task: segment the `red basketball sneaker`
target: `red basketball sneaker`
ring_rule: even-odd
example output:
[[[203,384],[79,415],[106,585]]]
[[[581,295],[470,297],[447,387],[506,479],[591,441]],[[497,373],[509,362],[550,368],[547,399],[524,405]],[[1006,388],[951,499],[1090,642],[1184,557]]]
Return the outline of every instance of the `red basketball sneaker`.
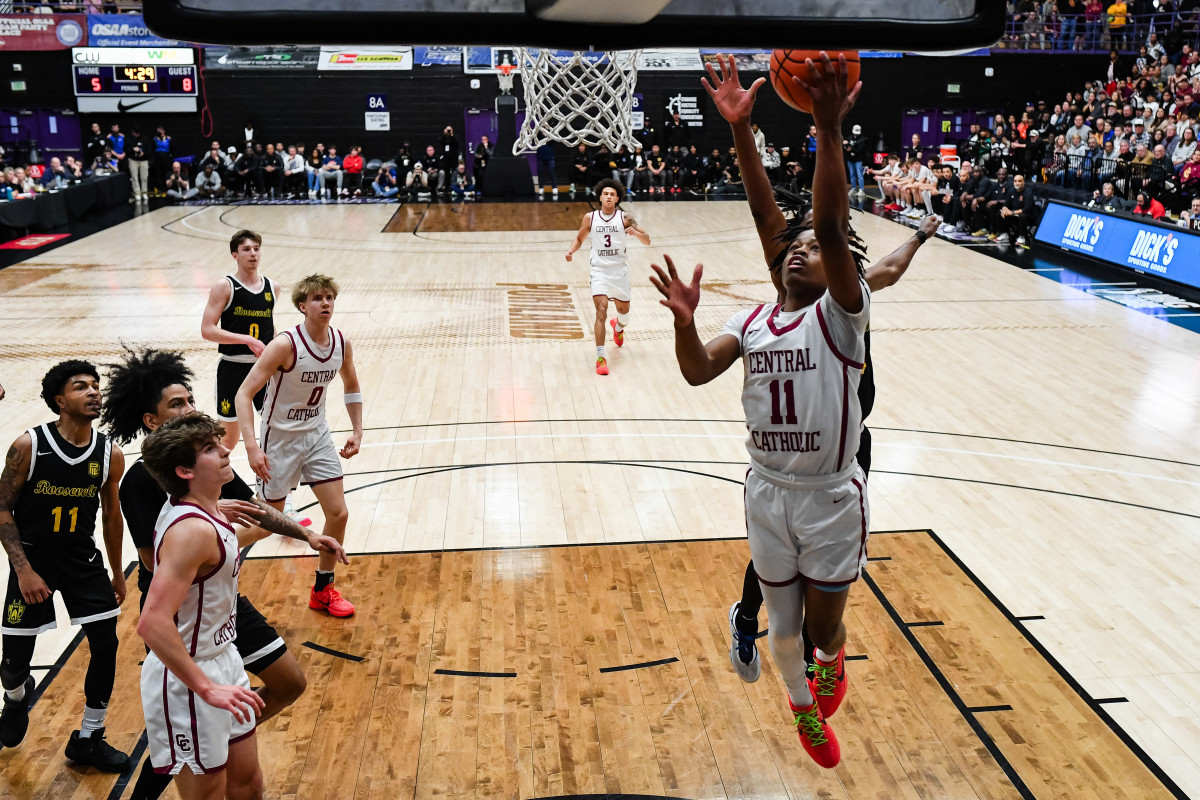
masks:
[[[624,337],[623,334],[623,329],[618,329],[618,324],[616,318],[611,318],[609,321],[613,331],[613,342],[619,347],[623,346]]]
[[[355,614],[355,607],[348,601],[344,599],[336,589],[332,582],[323,590],[318,592],[314,587],[310,595],[309,607],[318,610],[325,610],[333,617],[347,617]]]
[[[819,706],[816,702],[806,708],[796,708],[789,695],[789,706],[794,716],[801,744],[808,755],[820,766],[827,769],[835,767],[840,761],[840,746],[831,726],[824,719]]]
[[[825,664],[814,656],[814,662],[808,669],[814,675],[810,681],[813,687],[813,693],[824,717],[828,719],[837,711],[846,694],[848,682],[845,669],[845,654],[843,646],[832,663]]]
[[[596,373],[599,375],[608,375],[609,373],[606,360],[604,357],[598,357],[596,361]]]

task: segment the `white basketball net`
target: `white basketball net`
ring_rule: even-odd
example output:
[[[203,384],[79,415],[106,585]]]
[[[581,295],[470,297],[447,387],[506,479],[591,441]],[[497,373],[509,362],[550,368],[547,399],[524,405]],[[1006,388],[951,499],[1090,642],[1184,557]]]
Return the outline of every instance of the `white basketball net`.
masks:
[[[514,155],[533,152],[546,143],[557,141],[572,146],[582,143],[592,146],[605,145],[614,152],[622,146],[633,148],[637,143],[633,136],[632,109],[640,51],[606,51],[602,52],[558,51],[548,49],[517,48],[518,64],[522,79],[526,107],[526,115],[513,150]]]

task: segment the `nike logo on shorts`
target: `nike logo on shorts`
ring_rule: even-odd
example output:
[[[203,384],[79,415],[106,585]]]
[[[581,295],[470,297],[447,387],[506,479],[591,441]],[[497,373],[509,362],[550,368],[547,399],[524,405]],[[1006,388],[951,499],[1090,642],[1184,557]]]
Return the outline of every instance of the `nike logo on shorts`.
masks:
[[[833,500],[833,504],[837,504],[844,500],[851,495],[847,494],[837,499]]]

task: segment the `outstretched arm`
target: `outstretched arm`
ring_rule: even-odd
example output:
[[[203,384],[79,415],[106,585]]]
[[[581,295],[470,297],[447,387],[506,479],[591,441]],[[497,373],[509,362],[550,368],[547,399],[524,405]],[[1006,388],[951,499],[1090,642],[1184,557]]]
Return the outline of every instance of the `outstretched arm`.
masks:
[[[705,64],[709,78],[702,78],[702,83],[725,120],[730,123],[745,191],[767,264],[772,264],[785,246],[776,239],[786,226],[786,218],[775,202],[773,190],[754,141],[750,118],[757,92],[766,79],[760,78],[754,81],[748,90],[741,87],[734,56],[717,56],[722,71],[719,78],[711,63]]]
[[[862,85],[860,80],[852,87],[846,86],[848,71],[844,55],[839,55],[836,65],[823,50],[818,64],[807,59],[809,81],[793,78],[812,97],[814,119],[817,130],[817,147],[813,186],[813,229],[820,249],[830,295],[847,313],[856,314],[862,310],[864,303],[856,266],[849,244],[849,204],[846,189],[847,179],[841,147],[841,122],[856,101]]]
[[[670,256],[663,255],[668,269],[665,273],[656,263],[651,266],[656,274],[651,276],[651,282],[665,298],[659,302],[671,310],[675,316],[676,354],[683,375],[690,385],[702,385],[716,378],[729,368],[738,357],[740,346],[736,338],[725,334],[719,336],[705,345],[701,343],[694,322],[694,312],[698,304],[703,267],[699,263],[695,269],[691,285],[680,281]]]
[[[922,242],[915,235],[875,264],[865,270],[867,284],[872,293],[894,284],[904,275]],[[922,222],[919,229],[928,238],[932,237],[941,221],[935,216],[927,216]]]

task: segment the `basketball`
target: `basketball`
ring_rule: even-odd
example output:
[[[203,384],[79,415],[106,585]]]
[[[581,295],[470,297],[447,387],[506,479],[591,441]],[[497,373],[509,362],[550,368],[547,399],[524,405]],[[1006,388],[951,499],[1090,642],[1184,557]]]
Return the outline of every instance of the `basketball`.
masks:
[[[791,79],[797,76],[804,80],[808,79],[808,70],[805,60],[810,59],[819,65],[820,51],[814,50],[783,50],[777,49],[772,52],[770,63],[770,72],[771,82],[776,92],[783,101],[796,110],[811,113],[812,107],[811,96],[802,88]],[[826,51],[835,64],[839,55],[844,55],[847,61],[848,77],[848,87],[853,87],[860,75],[860,63],[858,51]]]

